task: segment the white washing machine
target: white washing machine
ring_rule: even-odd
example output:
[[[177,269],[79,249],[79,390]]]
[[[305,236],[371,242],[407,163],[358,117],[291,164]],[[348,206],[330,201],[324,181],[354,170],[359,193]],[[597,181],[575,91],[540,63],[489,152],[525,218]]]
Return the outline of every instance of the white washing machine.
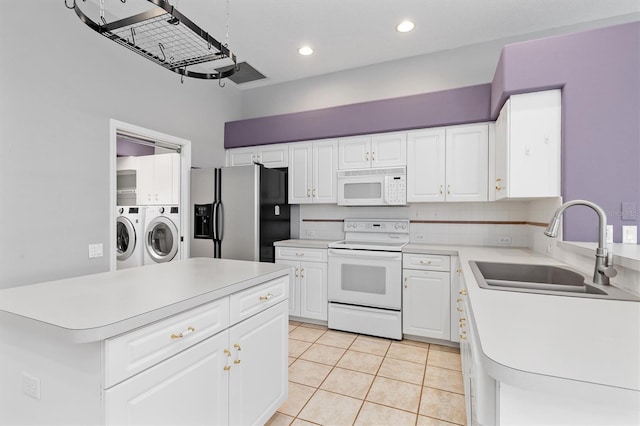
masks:
[[[143,241],[144,237],[145,207],[133,206],[118,206],[116,209],[116,252],[117,258],[116,269],[122,269],[140,266],[144,265],[144,245]]]
[[[180,215],[178,206],[148,206],[145,214],[144,249],[144,265],[167,262],[181,258],[180,245]]]

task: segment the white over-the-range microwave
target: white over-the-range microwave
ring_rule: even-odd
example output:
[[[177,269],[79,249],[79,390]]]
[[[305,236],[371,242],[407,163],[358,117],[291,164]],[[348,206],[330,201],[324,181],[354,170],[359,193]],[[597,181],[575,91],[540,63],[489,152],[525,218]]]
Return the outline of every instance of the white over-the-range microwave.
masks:
[[[379,206],[406,205],[406,167],[391,167],[389,168],[373,168],[349,170],[341,170],[337,172],[338,196],[338,205],[349,206]]]

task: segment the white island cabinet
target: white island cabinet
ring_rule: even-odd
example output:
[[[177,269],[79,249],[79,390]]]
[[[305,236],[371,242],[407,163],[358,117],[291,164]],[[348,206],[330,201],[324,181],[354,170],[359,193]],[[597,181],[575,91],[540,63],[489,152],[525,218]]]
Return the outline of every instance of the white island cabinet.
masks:
[[[264,424],[287,398],[287,351],[289,270],[273,264],[215,259],[187,259],[182,261],[10,289],[0,291],[0,424],[181,424]]]

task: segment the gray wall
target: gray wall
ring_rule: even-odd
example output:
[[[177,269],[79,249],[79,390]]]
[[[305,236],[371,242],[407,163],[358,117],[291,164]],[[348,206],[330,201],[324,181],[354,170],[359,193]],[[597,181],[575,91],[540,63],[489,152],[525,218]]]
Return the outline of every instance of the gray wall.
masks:
[[[65,9],[63,1],[22,0],[1,2],[0,25],[0,222],[3,226],[0,238],[0,288],[106,271],[110,252],[109,223],[109,122],[110,118],[192,140],[192,166],[219,166],[224,163],[223,123],[240,117],[240,92],[230,84],[222,90],[216,82],[187,79],[181,86],[179,76],[138,56],[92,31],[79,20],[73,11]],[[88,260],[88,245],[92,243],[103,243],[105,256]]]
[[[242,118],[250,118],[318,109],[368,101],[406,96],[487,83],[492,81],[501,50],[504,45],[526,40],[531,40],[550,35],[561,34],[617,24],[640,19],[640,14],[631,14],[587,23],[558,28],[552,30],[496,40],[396,61],[388,62],[269,86],[242,90]]]

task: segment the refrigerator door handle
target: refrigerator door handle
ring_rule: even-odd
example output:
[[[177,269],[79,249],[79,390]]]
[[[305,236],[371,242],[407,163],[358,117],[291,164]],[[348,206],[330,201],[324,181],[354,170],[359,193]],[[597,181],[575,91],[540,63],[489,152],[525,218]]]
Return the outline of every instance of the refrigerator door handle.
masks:
[[[218,208],[219,214],[219,220],[220,221],[216,220],[216,224],[219,222],[220,226],[217,233],[218,233],[218,238],[221,242],[223,240],[224,220],[224,211],[222,202],[218,202],[219,210]]]
[[[211,217],[212,228],[213,234],[213,239],[214,241],[218,240],[217,224],[217,220],[218,202],[214,202]]]

